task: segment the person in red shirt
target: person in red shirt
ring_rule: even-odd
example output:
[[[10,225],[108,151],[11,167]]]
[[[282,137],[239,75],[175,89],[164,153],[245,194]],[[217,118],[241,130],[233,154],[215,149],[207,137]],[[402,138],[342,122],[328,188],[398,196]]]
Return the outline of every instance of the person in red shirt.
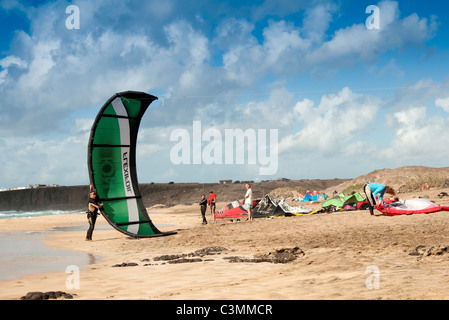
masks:
[[[208,201],[209,205],[211,209],[211,213],[214,221],[215,223],[215,217],[216,199],[216,195],[211,189]]]

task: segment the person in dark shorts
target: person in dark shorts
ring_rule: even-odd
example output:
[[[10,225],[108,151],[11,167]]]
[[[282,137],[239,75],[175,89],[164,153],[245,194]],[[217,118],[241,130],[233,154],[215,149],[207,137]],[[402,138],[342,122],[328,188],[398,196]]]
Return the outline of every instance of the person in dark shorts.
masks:
[[[89,223],[89,228],[87,232],[86,239],[86,241],[91,241],[92,239],[92,235],[94,230],[97,217],[99,211],[103,206],[103,205],[99,200],[97,193],[94,191],[90,191],[89,201],[88,206],[87,218]]]
[[[369,210],[371,215],[374,215],[374,208],[383,201],[384,194],[387,193],[396,196],[395,190],[392,187],[383,185],[384,184],[376,183],[367,183],[364,187],[364,192],[366,196],[366,198],[368,202]]]
[[[216,195],[211,189],[209,197],[208,202],[210,206],[211,212],[214,222],[215,222],[216,199]]]
[[[203,220],[202,224],[207,224],[206,216],[205,216],[207,208],[208,201],[203,193],[201,200],[199,204],[201,208],[201,212]]]

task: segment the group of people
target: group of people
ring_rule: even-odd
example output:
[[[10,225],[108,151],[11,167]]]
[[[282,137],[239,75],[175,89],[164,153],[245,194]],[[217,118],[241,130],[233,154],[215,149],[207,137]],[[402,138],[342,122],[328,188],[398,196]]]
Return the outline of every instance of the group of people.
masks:
[[[394,197],[391,201],[396,201],[400,200],[396,196],[396,192],[390,186],[386,186],[379,183],[367,183],[364,187],[364,191],[368,203],[370,214],[374,216],[374,208],[382,202],[385,194],[386,193],[390,194]],[[103,206],[99,199],[97,192],[96,192],[91,185],[90,187],[87,216],[89,227],[87,231],[86,238],[87,241],[91,241],[97,217]],[[203,193],[203,195],[199,204],[201,209],[203,224],[207,224],[206,213],[207,207],[209,204],[214,224],[215,222],[216,204],[217,198],[215,193],[211,190],[208,200]],[[246,193],[244,197],[244,202],[248,211],[248,220],[253,222],[253,196],[251,186],[250,184],[246,184]]]
[[[208,200],[203,193],[200,203],[199,203],[203,220],[202,224],[207,224],[206,214],[207,206],[208,204],[210,207],[211,213],[214,223],[216,222],[216,194],[210,189],[210,194]],[[253,211],[252,213],[253,205],[253,200],[251,185],[246,183],[246,193],[244,197],[244,202],[248,210],[248,220],[253,222]]]
[[[97,217],[100,213],[103,208],[103,204],[101,202],[95,189],[90,184],[87,218],[89,225],[86,236],[86,241],[91,241]],[[202,224],[207,224],[206,214],[207,206],[210,205],[211,214],[213,218],[214,224],[216,220],[215,216],[216,210],[216,195],[211,189],[210,194],[208,200],[203,193],[201,200],[199,204],[201,208],[201,212],[203,220]],[[248,209],[248,220],[251,221],[253,220],[252,207],[252,190],[250,185],[246,184],[247,191],[244,197],[245,199],[245,203]]]
[[[388,200],[395,202],[399,201],[395,191],[392,187],[388,186],[378,183],[367,183],[364,187],[364,192],[366,196],[368,203],[369,210],[371,215],[374,215],[374,208],[381,203],[384,199],[385,192],[393,196],[393,198]],[[208,204],[210,207],[212,216],[215,224],[216,195],[211,189],[209,199],[207,199],[203,193],[200,204],[203,221],[203,224],[207,224],[206,214],[207,206]],[[251,221],[253,220],[253,211],[252,190],[250,184],[246,184],[246,189],[247,191],[244,197],[244,202],[248,210],[248,220]]]

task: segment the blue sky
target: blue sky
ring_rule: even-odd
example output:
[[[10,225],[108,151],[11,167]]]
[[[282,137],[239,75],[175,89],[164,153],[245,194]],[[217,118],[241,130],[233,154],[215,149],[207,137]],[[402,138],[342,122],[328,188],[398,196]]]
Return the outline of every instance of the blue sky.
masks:
[[[117,92],[130,90],[143,91],[160,97],[146,113],[140,130],[137,161],[139,182],[213,182],[223,179],[241,180],[336,178],[353,178],[378,169],[415,165],[447,167],[449,157],[449,69],[447,63],[449,59],[449,5],[441,1],[293,1],[289,0],[233,1],[139,1],[135,0],[61,1],[34,1],[0,0],[0,187],[9,188],[39,183],[67,185],[88,184],[87,161],[88,136],[94,119],[104,102]],[[170,153],[178,143],[170,138],[177,129],[193,133],[193,121],[201,121],[203,131],[210,129],[223,134],[228,130],[278,130],[277,171],[268,175],[260,175],[261,163],[251,164],[247,158],[242,164],[175,164]],[[380,29],[368,29],[365,22],[370,15],[364,11],[370,4],[379,7]],[[68,29],[66,8],[72,4],[79,8],[80,29]]]

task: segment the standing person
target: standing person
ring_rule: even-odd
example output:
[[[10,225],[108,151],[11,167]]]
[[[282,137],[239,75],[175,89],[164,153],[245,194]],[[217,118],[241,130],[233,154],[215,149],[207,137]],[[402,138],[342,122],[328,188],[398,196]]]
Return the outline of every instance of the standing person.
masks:
[[[208,201],[211,211],[212,216],[215,223],[215,218],[216,200],[216,195],[211,189]]]
[[[207,224],[206,216],[205,215],[207,207],[207,200],[204,194],[203,193],[201,200],[199,204],[201,208],[201,212],[203,220],[202,224]]]
[[[389,186],[386,186],[379,183],[367,183],[364,187],[364,192],[368,201],[369,208],[371,216],[372,215],[374,215],[374,207],[379,204],[383,201],[383,197],[385,193],[388,193],[394,196],[396,196],[394,189]],[[379,195],[379,197],[376,196]]]
[[[245,203],[248,209],[248,216],[249,221],[253,221],[253,214],[252,210],[253,206],[252,195],[252,190],[250,184],[246,184],[246,186],[245,186],[247,191],[244,198],[245,198]]]
[[[90,193],[90,197],[88,205],[88,210],[87,217],[89,224],[89,228],[87,232],[86,239],[86,241],[91,241],[98,213],[97,209],[98,210],[102,210],[103,204],[99,202],[99,200],[96,192],[95,191],[91,191]]]

